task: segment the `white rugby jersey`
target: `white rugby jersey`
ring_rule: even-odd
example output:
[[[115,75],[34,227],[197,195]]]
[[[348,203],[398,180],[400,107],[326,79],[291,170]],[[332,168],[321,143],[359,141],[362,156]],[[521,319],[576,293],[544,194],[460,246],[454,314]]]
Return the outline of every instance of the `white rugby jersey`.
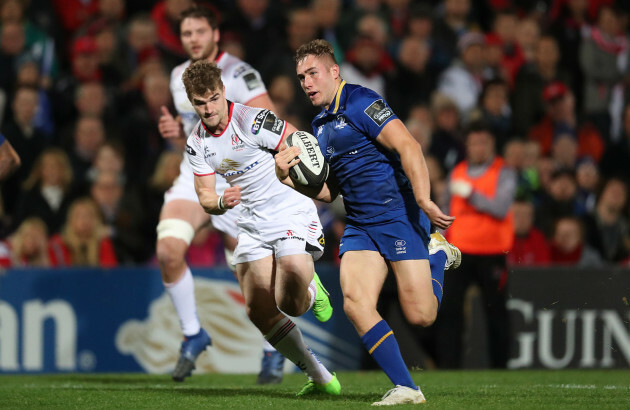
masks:
[[[244,104],[259,96],[266,94],[267,91],[259,73],[253,67],[236,57],[224,52],[219,52],[215,60],[216,66],[222,70],[221,78],[226,90],[225,95],[228,100],[238,103]],[[183,72],[191,63],[191,59],[172,69],[170,87],[176,109],[182,120],[185,133],[188,137],[199,120],[193,107],[188,99],[182,79]]]
[[[228,101],[229,107],[229,122],[224,131],[217,135],[210,133],[200,120],[188,139],[186,151],[195,175],[200,176],[215,174],[226,179],[231,186],[237,185],[241,187],[242,214],[245,222],[260,220],[280,220],[289,213],[316,209],[313,201],[280,182],[275,175],[275,161],[272,151],[276,151],[286,131],[287,125],[285,121],[276,117],[274,113],[268,110],[250,107]]]

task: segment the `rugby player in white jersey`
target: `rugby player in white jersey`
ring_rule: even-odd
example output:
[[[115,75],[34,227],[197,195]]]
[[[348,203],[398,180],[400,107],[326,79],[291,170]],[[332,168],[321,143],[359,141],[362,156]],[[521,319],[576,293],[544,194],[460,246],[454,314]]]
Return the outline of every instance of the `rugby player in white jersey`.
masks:
[[[220,68],[208,61],[197,61],[186,69],[182,78],[187,95],[200,119],[187,141],[186,154],[193,168],[195,188],[201,205],[208,214],[220,215],[241,204],[241,214],[237,220],[238,241],[234,254],[236,273],[244,297],[249,318],[273,346],[308,375],[309,380],[298,395],[317,393],[337,395],[341,389],[337,378],[324,367],[304,342],[300,331],[288,316],[300,316],[312,307],[315,315],[332,313],[329,300],[314,271],[314,262],[323,252],[321,224],[313,201],[281,183],[276,177],[274,153],[288,134],[297,130],[293,126],[278,118],[269,110],[250,107],[226,100]],[[220,195],[216,190],[217,174],[226,179],[230,186]]]
[[[211,338],[201,326],[197,314],[193,279],[184,257],[197,230],[209,222],[210,217],[200,206],[195,192],[192,170],[188,161],[183,157],[179,176],[170,189],[166,192],[158,226],[157,255],[164,285],[175,307],[184,335],[179,358],[172,376],[174,380],[181,381],[190,376],[197,358],[211,343]],[[218,48],[219,34],[217,19],[212,11],[204,7],[196,7],[183,11],[180,22],[181,41],[191,59],[173,69],[171,76],[171,89],[178,117],[173,117],[166,107],[162,107],[162,115],[159,121],[159,131],[164,138],[186,138],[200,119],[188,100],[181,77],[184,71],[193,61],[204,60],[213,61],[223,70],[222,77],[227,89],[227,96],[231,101],[273,110],[274,106],[268,95],[259,73],[248,64]],[[264,341],[262,367],[257,379],[260,384],[281,382],[285,358]],[[227,261],[231,266],[232,252],[236,244],[237,231],[235,221],[239,214],[239,207],[222,215],[212,215],[213,227],[223,233]],[[217,177],[217,192],[221,192],[228,186],[223,178]]]

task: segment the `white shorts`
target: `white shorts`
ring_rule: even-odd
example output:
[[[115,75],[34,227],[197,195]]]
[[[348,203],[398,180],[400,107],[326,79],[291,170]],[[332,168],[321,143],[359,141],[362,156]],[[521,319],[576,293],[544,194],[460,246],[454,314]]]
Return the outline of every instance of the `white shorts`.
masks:
[[[187,200],[198,204],[199,200],[194,187],[194,175],[188,159],[184,158],[180,165],[180,173],[169,190],[167,190],[164,196],[164,204],[174,200]],[[235,220],[241,216],[241,207],[239,204],[236,208],[229,210],[224,215],[211,215],[211,221],[214,228],[232,237],[237,238],[238,234],[238,229]],[[216,191],[220,194],[229,186],[223,178],[217,176],[217,182]]]
[[[315,261],[322,256],[325,243],[320,220],[314,207],[313,211],[288,214],[283,216],[282,220],[272,221],[262,221],[247,225],[239,224],[239,230],[238,243],[234,253],[234,264],[256,261],[273,254],[276,258],[296,254],[311,254]]]

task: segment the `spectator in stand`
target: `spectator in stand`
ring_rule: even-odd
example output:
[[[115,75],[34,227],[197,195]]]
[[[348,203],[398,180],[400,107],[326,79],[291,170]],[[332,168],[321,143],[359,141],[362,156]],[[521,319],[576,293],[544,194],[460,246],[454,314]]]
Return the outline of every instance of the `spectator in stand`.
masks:
[[[542,121],[530,128],[528,137],[540,144],[542,154],[547,155],[551,152],[553,143],[560,134],[570,134],[577,140],[578,148],[578,156],[591,156],[598,164],[603,154],[604,143],[597,129],[590,123],[579,123],[575,111],[575,100],[571,91],[562,82],[552,82],[546,86],[543,92],[543,98],[545,102],[546,114]]]
[[[540,24],[533,18],[526,18],[519,20],[516,30],[516,41],[522,51],[524,59],[524,63],[526,64],[534,61],[537,51],[537,47],[541,34]]]
[[[589,120],[596,126],[600,133],[606,140],[610,140],[610,125],[611,117],[609,111],[613,88],[624,79],[624,73],[619,69],[618,60],[622,53],[627,53],[627,45],[622,45],[617,38],[620,28],[620,23],[615,10],[611,7],[603,6],[598,13],[597,24],[590,29],[590,34],[584,38],[580,48],[580,65],[584,74],[583,90],[584,94],[584,112]],[[624,38],[625,43],[628,39]]]
[[[198,230],[192,240],[187,252],[186,259],[187,264],[192,267],[207,267],[226,266],[225,255],[223,251],[224,247],[222,235],[209,225],[207,225]]]
[[[418,3],[411,6],[410,11],[409,20],[407,26],[407,36],[415,38],[426,43],[432,52],[433,46],[432,32],[433,30],[433,19],[431,7],[426,4]],[[429,55],[432,55],[431,51]],[[434,69],[433,65],[431,68]]]
[[[470,116],[472,121],[481,120],[488,124],[491,129],[496,141],[496,148],[497,152],[502,152],[505,144],[512,133],[511,121],[512,117],[512,111],[509,102],[509,89],[507,83],[499,78],[485,82],[483,90],[479,98],[478,108],[472,111]]]
[[[409,110],[413,105],[421,103],[425,104],[430,102],[430,97],[435,87],[436,73],[428,67],[428,63],[430,55],[430,49],[426,42],[414,37],[408,36],[403,39],[400,45],[398,52],[395,70],[387,76],[387,89],[386,93],[389,103],[392,108],[402,119],[408,116]]]
[[[432,61],[438,71],[441,71],[450,65],[460,52],[458,44],[459,40],[470,30],[470,24],[468,20],[471,8],[471,0],[444,0],[444,15],[435,22],[432,36],[435,42],[434,53]]]
[[[510,208],[513,202],[516,185],[516,176],[513,170],[507,167],[501,157],[495,154],[495,141],[490,129],[482,123],[472,123],[466,133],[466,160],[459,163],[449,175],[447,196],[443,202],[449,205],[449,214],[456,218],[447,232],[447,239],[461,250],[463,263],[458,270],[450,271],[445,277],[445,291],[441,311],[436,322],[438,339],[437,363],[440,368],[461,368],[462,356],[464,301],[466,291],[473,282],[481,287],[484,309],[487,317],[490,361],[493,368],[505,368],[509,353],[508,317],[506,303],[505,283],[507,275],[506,254],[512,247],[514,236],[513,216]]]
[[[538,175],[535,168],[536,159],[527,160],[527,143],[521,139],[513,138],[506,143],[503,150],[503,156],[505,164],[515,170],[517,177],[517,185],[515,197],[524,200],[534,201],[536,192],[539,188]]]
[[[148,225],[148,215],[144,212],[141,197],[135,190],[126,189],[123,173],[112,171],[104,171],[98,173],[92,184],[90,193],[103,217],[104,226],[108,228],[108,235],[112,241],[118,262],[122,264],[141,264],[146,262],[153,253],[153,243],[144,239],[150,236],[155,227]]]
[[[86,115],[79,118],[76,122],[73,137],[73,144],[70,148],[69,157],[73,172],[75,185],[79,187],[84,185],[87,181],[87,173],[91,166],[97,153],[99,147],[105,142],[106,138],[105,131],[102,119],[96,116]]]
[[[576,94],[577,107],[582,107],[583,97],[584,76],[580,64],[580,59],[579,55],[583,38],[583,32],[587,29],[588,21],[588,0],[572,0],[560,1],[556,0],[551,15],[550,35],[558,42],[559,47],[562,51],[559,64],[563,71],[572,73],[571,81],[564,80]]]
[[[458,106],[462,118],[467,121],[471,110],[475,107],[482,90],[482,73],[485,65],[483,52],[485,45],[485,39],[483,34],[476,32],[469,32],[461,37],[458,42],[459,59],[452,63],[450,67],[443,72],[439,80],[438,87],[438,91],[452,98]]]
[[[49,144],[46,136],[35,128],[34,124],[38,102],[38,92],[36,88],[25,86],[20,86],[15,93],[11,106],[13,115],[6,121],[2,128],[2,132],[20,157],[22,165],[15,174],[6,180],[2,187],[4,210],[11,215],[16,211],[15,206],[21,191],[21,186],[28,177],[39,155]]]
[[[312,15],[318,28],[319,33],[316,38],[324,39],[331,44],[336,55],[343,56],[344,54],[342,46],[341,48],[339,30],[340,32],[339,20],[341,15],[342,1],[340,0],[310,0],[310,7],[312,11]]]
[[[340,64],[340,72],[343,79],[352,84],[358,84],[371,89],[380,95],[386,98],[386,90],[385,77],[394,67],[393,62],[382,45],[377,41],[371,37],[366,35],[359,35],[345,55],[345,62]]]
[[[296,103],[296,96],[294,78],[288,75],[282,74],[276,76],[270,81],[268,89],[269,96],[275,107],[274,113],[279,117],[292,124],[299,129],[306,129],[303,120],[308,114],[300,112],[300,103]]]
[[[525,136],[532,125],[541,120],[545,114],[543,92],[547,84],[557,81],[569,84],[570,78],[565,70],[558,68],[560,54],[556,40],[552,36],[544,35],[538,41],[535,48],[534,60],[523,65],[516,76],[514,90],[512,94],[512,105],[514,109],[514,129],[517,135]]]
[[[48,245],[48,237],[46,224],[39,217],[31,217],[24,220],[17,229],[7,240],[0,242],[0,267],[5,268],[28,267],[48,268],[57,266],[59,262],[56,258],[57,256]]]
[[[54,137],[55,129],[55,125],[52,114],[53,110],[51,96],[49,91],[45,84],[49,81],[41,76],[39,67],[36,61],[28,58],[19,63],[15,85],[18,89],[21,87],[30,87],[36,89],[38,93],[38,103],[35,112],[35,116],[32,122],[34,129],[44,134],[50,142]]]
[[[505,81],[512,87],[517,73],[525,61],[525,57],[521,48],[517,41],[517,29],[519,22],[517,14],[515,10],[511,8],[504,8],[497,11],[493,23],[493,30],[498,36],[501,42],[503,55],[501,64],[503,68],[502,72],[506,74]]]
[[[73,194],[71,190],[73,176],[68,157],[64,151],[58,148],[48,148],[41,153],[30,172],[29,176],[23,184],[23,190],[18,198],[15,212],[14,225],[16,227],[29,217],[35,216],[40,218],[45,222],[50,233],[57,233],[65,221],[67,208],[73,199]]]
[[[139,14],[132,17],[127,26],[126,47],[124,51],[125,57],[125,78],[129,78],[139,67],[139,58],[142,53],[156,47],[158,42],[157,29],[154,21],[146,14]]]
[[[596,202],[596,191],[600,181],[599,171],[596,164],[594,162],[590,157],[586,157],[578,161],[576,169],[576,178],[578,189],[577,199],[581,207],[585,209],[587,214],[591,214],[594,210]]]
[[[578,146],[574,136],[568,133],[564,133],[556,136],[552,145],[551,152],[551,158],[553,159],[556,169],[563,169],[576,170],[576,168],[578,157]]]
[[[86,185],[81,188],[81,193],[87,194],[92,184],[98,177],[102,173],[112,172],[121,175],[125,180],[125,159],[124,150],[121,144],[117,141],[106,141],[98,147],[97,152],[91,165],[86,174]]]
[[[594,212],[585,218],[585,241],[599,252],[605,262],[610,263],[618,263],[630,256],[630,227],[627,215],[625,215],[628,198],[628,185],[623,181],[613,177],[605,182],[596,204]]]
[[[531,201],[517,200],[512,204],[512,210],[514,217],[514,244],[507,256],[507,263],[509,267],[546,266],[550,261],[550,249],[544,234],[539,230],[533,226],[534,218],[534,206]]]
[[[67,36],[70,36],[90,19],[90,17],[97,13],[99,0],[52,0],[57,14],[61,20],[62,26]]]
[[[565,169],[560,169],[552,172],[549,188],[544,194],[536,209],[536,227],[543,231],[547,237],[552,237],[552,233],[555,221],[560,218],[575,215],[580,216],[584,215],[586,211],[577,200],[577,186],[574,171]]]
[[[594,268],[601,267],[603,263],[600,256],[597,251],[584,242],[584,228],[582,222],[579,218],[572,216],[565,216],[560,218],[555,222],[550,247],[550,257],[552,265],[559,265],[572,266],[586,268]]]
[[[456,164],[465,158],[465,149],[462,140],[458,108],[454,101],[448,96],[435,92],[432,97],[431,108],[434,119],[434,131],[431,138],[430,154],[438,160],[444,170],[450,172]]]
[[[16,68],[21,57],[24,58],[23,54],[25,50],[25,35],[24,28],[20,23],[12,22],[4,23],[0,28],[0,90],[8,91],[13,89],[13,85],[16,77]]]
[[[605,177],[620,176],[625,180],[630,181],[630,104],[626,104],[623,113],[622,130],[622,134],[620,138],[617,142],[608,144],[605,152],[599,165],[601,173]]]
[[[168,67],[173,67],[178,63],[186,59],[187,55],[180,41],[178,30],[178,24],[181,13],[185,10],[189,8],[194,4],[192,0],[159,0],[155,5],[151,11],[151,17],[157,27],[158,45],[168,63]]]
[[[373,15],[384,14],[385,12],[385,8],[381,0],[355,0],[353,6],[354,7],[345,7],[342,9],[342,13],[339,24],[339,35],[340,45],[343,50],[349,48],[355,36],[358,23],[361,18],[369,14]],[[339,56],[343,56],[342,52]]]
[[[95,203],[90,198],[79,198],[70,205],[67,220],[61,234],[53,236],[51,240],[51,247],[56,254],[63,256],[60,266],[98,267],[111,268],[118,265],[112,242],[109,238],[100,213]]]

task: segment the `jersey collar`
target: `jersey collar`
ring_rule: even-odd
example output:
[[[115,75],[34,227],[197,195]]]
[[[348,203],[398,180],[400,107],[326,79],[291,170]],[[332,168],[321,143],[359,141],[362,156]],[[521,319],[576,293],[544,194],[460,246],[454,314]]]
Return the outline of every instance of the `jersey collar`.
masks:
[[[333,101],[327,110],[324,108],[318,118],[322,118],[325,114],[336,114],[338,111],[341,103],[345,101],[346,93],[344,92],[345,90],[346,81],[343,79],[339,86]]]
[[[218,64],[219,62],[223,57],[226,54],[225,51],[219,51],[219,52],[215,58],[214,61]]]
[[[228,121],[225,128],[221,133],[217,134],[215,134],[208,130],[203,122],[201,120],[201,124],[204,129],[210,136],[215,137],[220,137],[228,128],[231,121],[233,111],[234,103],[228,100],[227,99],[228,106],[228,110],[229,114]]]

